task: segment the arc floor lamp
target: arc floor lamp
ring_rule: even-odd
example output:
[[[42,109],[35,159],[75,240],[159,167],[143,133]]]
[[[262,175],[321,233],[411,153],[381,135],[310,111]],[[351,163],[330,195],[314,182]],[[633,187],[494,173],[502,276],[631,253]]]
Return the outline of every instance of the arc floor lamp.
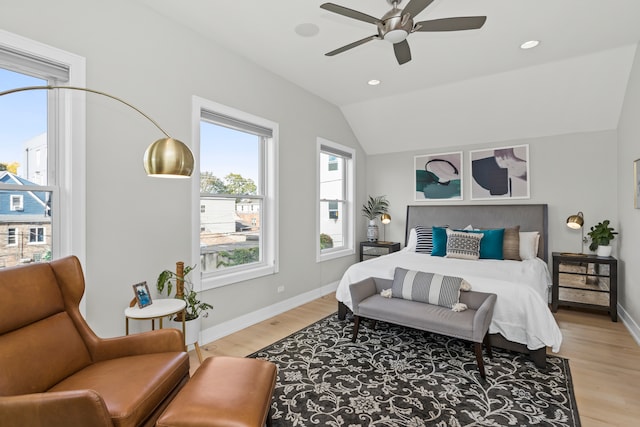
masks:
[[[70,86],[49,86],[32,86],[16,88],[0,92],[0,97],[6,95],[18,92],[37,90],[51,90],[60,89],[89,92],[107,97],[119,102],[127,106],[136,111],[156,126],[166,137],[157,140],[148,147],[144,153],[143,162],[145,170],[148,176],[159,177],[186,178],[190,177],[194,168],[194,157],[187,145],[180,141],[171,137],[159,124],[146,114],[136,107],[122,99],[104,92],[87,88]]]

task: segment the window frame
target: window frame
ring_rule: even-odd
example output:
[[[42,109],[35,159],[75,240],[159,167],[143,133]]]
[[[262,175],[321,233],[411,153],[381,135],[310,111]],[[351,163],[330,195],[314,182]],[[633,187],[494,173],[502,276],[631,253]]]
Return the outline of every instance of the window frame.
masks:
[[[321,262],[355,254],[355,208],[354,210],[355,197],[356,153],[354,149],[326,139],[318,137],[317,142],[316,165],[316,236],[314,240],[316,247],[316,261]],[[320,157],[322,153],[340,156],[343,160],[343,189],[344,193],[343,230],[343,245],[338,248],[333,248],[321,249],[319,242],[319,237],[321,233],[322,210],[322,203],[329,201],[320,199],[321,171],[321,164]]]
[[[24,209],[24,195],[11,194],[9,197],[10,197],[10,211],[23,211]],[[16,204],[14,204],[14,198],[16,198],[20,201]]]
[[[194,283],[196,290],[207,290],[278,273],[279,269],[279,243],[278,198],[277,194],[278,182],[278,149],[279,127],[277,123],[213,101],[197,96],[192,97],[192,121],[193,149],[195,160],[195,168],[192,178],[192,246],[192,259],[197,263]],[[207,273],[202,273],[199,265],[200,255],[200,138],[200,127],[203,110],[222,115],[272,130],[272,137],[267,140],[261,149],[261,186],[263,192],[262,196],[248,197],[262,200],[261,217],[261,244],[262,252],[261,261],[241,266],[232,267],[217,272]]]
[[[28,245],[43,245],[47,243],[45,227],[39,226],[29,226],[29,240]],[[32,236],[36,236],[36,240],[32,240]],[[41,240],[38,239],[41,238]]]
[[[47,124],[48,152],[48,170],[47,185],[24,186],[18,185],[0,185],[2,190],[51,192],[53,196],[51,205],[52,217],[51,226],[53,231],[51,245],[52,254],[56,258],[72,255],[77,256],[81,263],[85,265],[86,251],[86,106],[84,92],[57,90],[47,90],[48,111]],[[86,62],[85,58],[0,29],[0,49],[16,54],[17,61],[0,60],[0,66],[18,72],[46,79],[48,71],[57,68],[67,69],[66,82],[58,81],[57,84],[81,87],[86,86]],[[83,298],[80,309],[84,313],[86,304]]]
[[[9,247],[13,247],[17,246],[18,242],[17,237],[18,237],[17,228],[15,227],[8,227],[7,230],[7,237],[6,246]],[[11,241],[13,237],[13,242],[11,242]]]

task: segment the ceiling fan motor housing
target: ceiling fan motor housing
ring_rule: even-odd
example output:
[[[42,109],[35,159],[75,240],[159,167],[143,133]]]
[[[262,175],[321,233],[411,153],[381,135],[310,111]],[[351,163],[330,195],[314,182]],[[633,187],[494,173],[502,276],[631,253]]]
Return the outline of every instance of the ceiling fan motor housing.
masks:
[[[394,44],[405,40],[412,31],[414,25],[413,20],[409,14],[402,15],[402,10],[397,8],[395,4],[393,8],[382,17],[377,25],[380,38],[381,38]]]

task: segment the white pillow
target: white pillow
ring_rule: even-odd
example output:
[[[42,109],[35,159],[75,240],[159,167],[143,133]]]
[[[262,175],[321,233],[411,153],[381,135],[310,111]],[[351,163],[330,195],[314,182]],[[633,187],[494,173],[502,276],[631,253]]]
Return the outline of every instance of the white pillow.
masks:
[[[519,232],[520,246],[520,258],[523,260],[529,259],[533,259],[537,257],[539,241],[540,236],[539,232]]]
[[[411,228],[407,244],[404,249],[411,252],[415,252],[417,243],[417,236],[415,228]]]

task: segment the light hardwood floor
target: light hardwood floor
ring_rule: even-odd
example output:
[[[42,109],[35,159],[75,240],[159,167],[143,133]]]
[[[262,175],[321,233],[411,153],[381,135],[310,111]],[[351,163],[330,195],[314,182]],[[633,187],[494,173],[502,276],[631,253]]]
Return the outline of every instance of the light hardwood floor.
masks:
[[[589,313],[561,308],[555,315],[564,337],[562,347],[558,355],[569,359],[578,408],[583,427],[617,426],[628,427],[640,425],[640,348],[621,322],[613,323],[607,315],[598,313]],[[335,294],[323,297],[218,340],[201,346],[203,357],[222,355],[231,356],[246,356],[336,311],[337,305]],[[199,366],[197,356],[190,352],[192,372]]]

